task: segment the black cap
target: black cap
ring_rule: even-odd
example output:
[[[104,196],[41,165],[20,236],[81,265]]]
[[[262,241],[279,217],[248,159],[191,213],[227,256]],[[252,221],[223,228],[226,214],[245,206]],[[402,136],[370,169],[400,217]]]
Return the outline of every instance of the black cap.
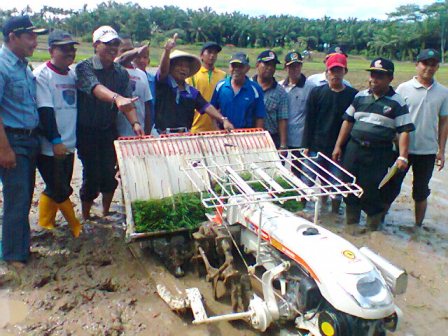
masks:
[[[344,52],[342,48],[338,46],[332,46],[334,47],[330,47],[327,52],[327,55],[336,54],[336,53],[343,54],[347,57],[349,56]]]
[[[257,62],[267,62],[274,61],[277,63],[275,64],[280,64],[280,63],[275,52],[271,50],[265,50],[259,54],[257,58]]]
[[[417,62],[423,61],[431,59],[437,60],[435,61],[440,62],[440,55],[436,50],[432,49],[424,49],[422,50],[421,50],[417,57]]]
[[[387,59],[379,57],[375,59],[371,62],[370,67],[365,71],[369,71],[382,72],[392,74],[394,73],[394,66],[393,62]]]
[[[2,29],[4,37],[6,37],[11,33],[33,32],[39,35],[46,34],[49,30],[42,28],[36,28],[30,20],[29,16],[25,15],[26,16],[15,16],[8,19],[4,24]]]
[[[79,44],[79,43],[72,39],[71,35],[67,32],[62,30],[58,30],[58,29],[51,32],[48,37],[48,45],[51,46],[75,44]]]
[[[240,63],[245,65],[249,65],[249,59],[245,53],[241,52],[237,52],[233,54],[229,62],[230,64],[235,63]]]
[[[303,63],[303,59],[301,54],[300,53],[296,51],[293,51],[286,54],[285,59],[285,66],[287,66],[293,63]]]
[[[222,48],[218,43],[210,41],[205,43],[204,44],[201,50],[201,55],[207,49],[216,49],[219,53],[222,49]]]

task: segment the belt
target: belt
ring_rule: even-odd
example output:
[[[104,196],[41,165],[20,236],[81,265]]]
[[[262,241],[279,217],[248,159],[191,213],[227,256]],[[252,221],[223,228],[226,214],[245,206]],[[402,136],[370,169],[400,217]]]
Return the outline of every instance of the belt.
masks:
[[[32,136],[37,135],[38,131],[37,132],[37,128],[32,129],[16,128],[9,127],[5,126],[4,128],[5,132],[10,133],[23,135]]]
[[[386,141],[374,141],[362,140],[352,137],[351,140],[359,145],[363,147],[370,148],[383,148],[392,147],[392,142]]]

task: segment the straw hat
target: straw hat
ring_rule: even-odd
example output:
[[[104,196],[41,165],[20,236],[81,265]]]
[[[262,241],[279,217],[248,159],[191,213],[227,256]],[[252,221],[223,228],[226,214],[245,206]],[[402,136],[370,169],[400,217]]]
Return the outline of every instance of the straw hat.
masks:
[[[201,67],[201,63],[200,58],[196,56],[183,51],[178,50],[174,50],[170,55],[170,63],[172,63],[172,61],[176,59],[183,58],[188,59],[190,62],[190,70],[189,77],[190,77],[197,73]]]

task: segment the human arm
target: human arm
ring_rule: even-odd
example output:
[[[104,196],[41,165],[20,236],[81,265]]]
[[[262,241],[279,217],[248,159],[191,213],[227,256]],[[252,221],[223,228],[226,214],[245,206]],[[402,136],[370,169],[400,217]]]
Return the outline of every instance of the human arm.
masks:
[[[163,80],[168,76],[170,69],[170,54],[172,50],[176,47],[176,42],[178,35],[179,34],[175,33],[172,38],[167,41],[161,56],[160,64],[158,74],[158,79],[162,81]]]
[[[39,126],[45,137],[53,146],[53,152],[55,156],[60,157],[66,155],[68,151],[65,145],[62,141],[60,133],[59,133],[56,121],[55,114],[53,107],[43,106],[38,108],[39,118]]]
[[[144,128],[144,132],[149,135],[151,132],[151,106],[150,101],[146,101],[145,104],[145,109]]]
[[[1,117],[0,119],[0,167],[7,169],[15,168],[16,164],[16,155],[12,148],[11,147],[6,135],[4,128],[4,126]]]
[[[448,115],[446,116],[441,116],[439,117],[438,144],[438,151],[436,155],[436,163],[439,167],[438,169],[439,171],[443,169],[444,168],[445,160],[445,148],[448,135]]]
[[[287,119],[282,119],[278,121],[278,126],[280,138],[280,149],[286,149],[287,147]]]
[[[396,161],[395,163],[398,169],[402,171],[406,170],[408,166],[408,158],[409,138],[409,132],[404,132],[400,133],[398,142],[399,144],[399,156]]]
[[[310,92],[306,101],[305,110],[305,122],[303,135],[302,146],[304,148],[303,153],[304,155],[308,155],[309,151],[309,148],[311,144],[311,139],[314,133],[315,121],[315,115],[314,117],[316,107],[315,104],[315,100],[314,96],[316,91],[314,87]]]
[[[344,146],[348,139],[354,124],[354,123],[348,120],[344,120],[341,127],[335,146],[332,155],[332,160],[336,162],[341,161],[342,157],[342,147]]]
[[[229,131],[234,129],[234,128],[233,124],[216,109],[213,105],[209,104],[207,108],[203,111],[206,113],[211,117],[216,120],[220,122],[222,122],[223,126],[224,129]]]

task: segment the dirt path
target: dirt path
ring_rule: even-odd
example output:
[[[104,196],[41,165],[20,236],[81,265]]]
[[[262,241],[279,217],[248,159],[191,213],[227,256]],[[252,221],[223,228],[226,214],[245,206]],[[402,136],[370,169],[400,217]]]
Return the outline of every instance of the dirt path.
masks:
[[[4,264],[0,264],[0,335],[223,335],[253,335],[257,334],[244,325],[223,323],[207,326],[191,326],[191,315],[182,317],[171,312],[155,293],[155,286],[147,273],[165,274],[166,270],[152,255],[145,255],[145,267],[133,257],[124,241],[121,226],[123,219],[119,192],[115,198],[112,209],[119,213],[109,217],[107,221],[101,220],[87,224],[81,238],[73,240],[62,218],[58,218],[59,228],[52,234],[37,233],[36,222],[37,199],[43,185],[39,179],[35,195],[31,218],[33,224],[32,259],[26,269],[17,273],[7,271]],[[404,186],[402,195],[392,208],[383,231],[359,237],[345,237],[358,246],[367,246],[380,253],[395,264],[405,268],[409,274],[409,284],[407,293],[397,298],[396,303],[404,312],[404,321],[396,335],[427,335],[444,332],[448,324],[448,239],[447,191],[448,172],[435,173],[427,223],[423,229],[413,234],[408,232],[413,218],[409,187]],[[223,313],[230,310],[229,306],[212,303],[210,285],[196,279],[192,274],[179,281],[187,286],[197,285],[207,299],[207,304],[213,313]],[[330,218],[323,216],[322,221],[323,225],[343,235],[342,216]],[[80,170],[78,161],[73,183],[76,191],[80,187]],[[79,205],[78,196],[73,194],[72,200]],[[274,330],[269,334],[279,334],[278,330]]]

